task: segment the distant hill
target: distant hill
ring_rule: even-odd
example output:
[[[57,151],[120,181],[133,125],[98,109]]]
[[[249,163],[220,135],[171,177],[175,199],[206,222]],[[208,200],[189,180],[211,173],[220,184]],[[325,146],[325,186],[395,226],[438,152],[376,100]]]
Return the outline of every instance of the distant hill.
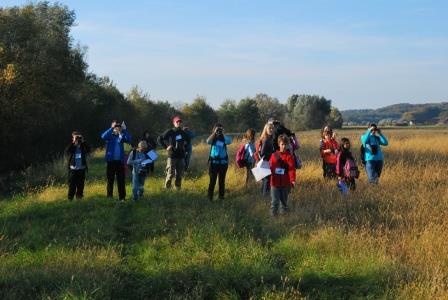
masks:
[[[442,102],[440,103],[414,104],[404,103],[396,104],[377,109],[369,109],[349,110],[341,111],[342,117],[343,115],[344,124],[349,125],[362,125],[373,122],[383,125],[390,125],[394,124],[401,125],[408,125],[410,121],[413,124],[448,124],[448,102]]]

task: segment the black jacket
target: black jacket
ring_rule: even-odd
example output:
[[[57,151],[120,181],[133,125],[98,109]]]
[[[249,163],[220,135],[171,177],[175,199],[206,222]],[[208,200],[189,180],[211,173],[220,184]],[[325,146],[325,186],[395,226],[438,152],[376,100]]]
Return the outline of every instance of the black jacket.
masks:
[[[260,157],[263,157],[264,160],[269,161],[271,156],[275,151],[272,137],[268,137],[262,141],[262,143],[260,151]]]
[[[276,124],[275,126],[274,124],[273,141],[274,149],[279,151],[278,138],[281,134],[282,136],[282,134],[287,136],[290,137],[294,135],[294,133],[292,132],[287,128],[280,124]]]
[[[71,143],[66,147],[65,152],[68,158],[67,166],[70,170],[70,166],[75,166],[75,161],[76,145],[72,143]],[[81,152],[81,157],[82,163],[88,170],[86,159],[86,155],[90,152],[90,148],[85,142],[81,142],[80,146]]]
[[[170,144],[173,148],[168,151],[168,158],[185,158],[187,145],[191,142],[190,138],[185,132],[185,131],[179,128],[171,128],[158,137],[158,142],[165,150]]]

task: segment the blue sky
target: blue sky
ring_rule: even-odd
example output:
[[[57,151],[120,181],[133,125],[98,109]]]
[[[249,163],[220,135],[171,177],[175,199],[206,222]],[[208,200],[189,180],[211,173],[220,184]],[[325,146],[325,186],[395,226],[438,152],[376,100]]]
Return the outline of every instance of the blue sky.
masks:
[[[193,1],[180,0],[142,1],[86,1],[64,0],[59,2],[75,11],[77,26],[72,29],[73,38],[87,49],[87,61],[91,72],[109,76],[124,94],[136,84],[154,100],[166,100],[172,103],[191,102],[197,95],[205,96],[210,104],[216,108],[226,99],[239,99],[262,92],[277,98],[283,102],[292,94],[317,94],[332,100],[333,105],[341,109],[376,108],[399,102],[418,103],[448,101],[448,1],[398,0],[367,0],[265,1],[261,0]],[[2,1],[2,6],[21,5],[29,1]]]

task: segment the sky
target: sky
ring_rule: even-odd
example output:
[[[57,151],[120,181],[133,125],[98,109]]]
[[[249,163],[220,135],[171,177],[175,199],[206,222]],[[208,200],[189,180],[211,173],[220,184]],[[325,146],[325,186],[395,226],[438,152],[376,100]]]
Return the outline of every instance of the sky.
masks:
[[[60,3],[75,11],[76,23],[71,33],[75,42],[86,48],[86,58],[90,72],[111,78],[121,92],[126,93],[136,85],[154,100],[168,101],[173,104],[189,103],[197,96],[204,96],[215,109],[226,99],[238,100],[261,93],[278,98],[283,104],[291,94],[316,94],[332,100],[332,105],[341,110],[352,109],[377,108],[396,103],[422,103],[448,101],[448,1],[414,0],[286,0],[282,1],[248,0],[214,0],[106,1],[61,0]],[[2,0],[0,6],[22,5],[30,2]]]

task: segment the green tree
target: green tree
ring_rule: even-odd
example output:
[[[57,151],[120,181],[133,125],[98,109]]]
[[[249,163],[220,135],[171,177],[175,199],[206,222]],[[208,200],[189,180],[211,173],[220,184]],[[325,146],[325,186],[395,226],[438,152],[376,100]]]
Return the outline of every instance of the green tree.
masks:
[[[322,127],[327,121],[331,111],[331,100],[328,100],[323,97],[315,95],[292,95],[288,100],[287,106],[290,110],[293,107],[292,111],[288,111],[288,119],[290,123],[289,126],[293,129],[317,129]]]
[[[343,119],[342,115],[339,110],[335,107],[331,107],[331,109],[330,113],[328,117],[327,124],[331,126],[333,128],[342,128],[343,123]]]
[[[238,116],[237,105],[236,101],[228,99],[223,102],[220,106],[217,112],[219,122],[221,122],[228,132],[236,132],[238,131],[237,116]]]
[[[218,116],[214,109],[208,104],[205,97],[199,96],[193,100],[192,104],[187,104],[182,108],[182,112],[184,116],[186,124],[190,127],[191,130],[197,133],[201,134],[210,132],[213,126],[218,120]]]
[[[244,98],[238,103],[237,107],[236,122],[237,120],[236,128],[238,132],[245,132],[249,128],[253,128],[259,131],[261,122],[259,111],[257,103],[254,99],[248,98]]]
[[[6,146],[0,148],[0,155],[5,163],[1,164],[0,171],[28,164],[34,160],[41,160],[51,156],[61,150],[67,139],[67,135],[75,124],[67,125],[68,121],[77,120],[74,116],[74,108],[80,100],[78,96],[80,90],[85,79],[85,71],[87,66],[83,58],[84,54],[82,49],[74,45],[69,33],[75,19],[74,12],[65,7],[58,4],[50,5],[46,2],[27,5],[21,8],[17,7],[0,9],[0,103],[2,112],[0,115],[2,144]]]
[[[280,103],[278,99],[269,96],[266,94],[260,93],[255,96],[254,101],[255,99],[258,109],[261,123],[256,127],[261,128],[265,124],[270,117],[273,117],[280,121],[284,121],[286,109],[286,107]]]

